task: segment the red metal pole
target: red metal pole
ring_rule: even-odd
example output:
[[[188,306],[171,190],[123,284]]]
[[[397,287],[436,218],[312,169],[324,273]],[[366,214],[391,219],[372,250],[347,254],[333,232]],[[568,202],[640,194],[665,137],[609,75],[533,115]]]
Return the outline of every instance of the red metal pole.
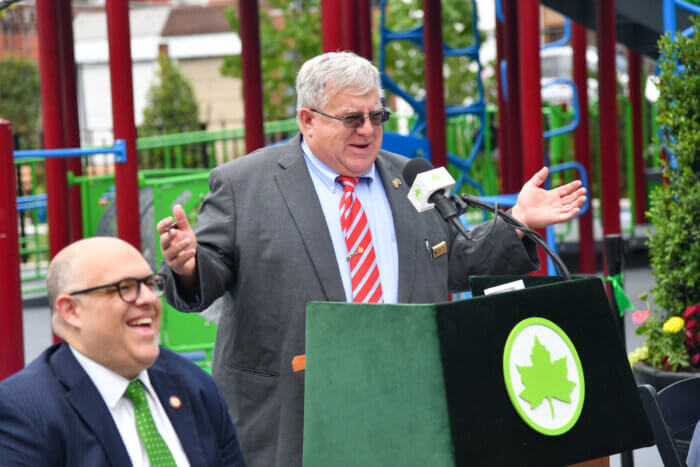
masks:
[[[342,36],[341,32],[342,28],[341,19],[341,0],[321,0],[322,40],[323,48],[323,52],[334,52],[342,49]]]
[[[372,41],[371,32],[372,32],[371,9],[370,0],[357,0],[358,4],[359,39],[359,54],[371,62],[373,58]]]
[[[498,21],[496,21],[496,42],[497,46],[496,75],[498,95],[497,101],[498,109],[497,143],[499,150],[500,193],[506,193],[511,192],[506,189],[508,185],[507,178],[508,177],[506,165],[510,158],[507,134],[507,106],[504,98],[503,79],[500,66],[505,54],[504,47],[504,26]]]
[[[138,157],[136,147],[136,130],[134,120],[132,72],[128,7],[128,2],[117,0],[108,0],[106,4],[107,22],[110,60],[111,96],[114,133],[114,138],[125,140],[127,159],[125,163],[115,164],[115,176],[117,216],[117,229],[120,238],[126,241],[136,248],[141,250],[140,223],[137,174],[138,168]]]
[[[342,15],[341,19],[342,23],[342,29],[341,33],[342,43],[342,48],[345,50],[359,53],[358,30],[358,6],[356,0],[341,0],[341,7]]]
[[[587,87],[586,40],[586,27],[572,21],[573,69],[573,77],[578,90],[579,100],[579,111],[580,121],[574,135],[575,139],[575,149],[576,159],[585,169],[589,179],[592,180],[590,146],[589,119]],[[592,274],[596,272],[596,258],[593,234],[593,225],[592,206],[586,213],[578,217],[579,231],[579,252],[580,272],[584,274]]]
[[[72,13],[70,0],[59,0],[59,38],[61,77],[61,89],[62,99],[64,142],[65,147],[75,148],[80,147],[80,138],[77,99],[77,88],[76,69],[73,46]],[[80,190],[79,184],[68,188],[68,203],[70,215],[70,241],[74,242],[82,238],[82,216]],[[66,160],[67,169],[75,175],[82,175],[82,166],[80,157],[73,157]]]
[[[3,253],[0,263],[0,295],[2,302],[0,309],[0,356],[0,381],[24,368],[24,361],[20,264],[16,196],[16,184],[11,125],[9,121],[0,119],[0,249]]]
[[[58,4],[51,0],[38,0],[36,4],[37,24],[39,40],[39,56],[41,79],[42,113],[44,136],[44,147],[48,149],[64,148],[60,64],[59,59],[58,8]],[[49,254],[51,258],[69,243],[68,218],[68,206],[67,202],[68,192],[66,176],[66,163],[64,158],[51,158],[45,160],[48,220],[49,232]]]
[[[239,7],[242,46],[241,57],[244,106],[244,118],[246,133],[246,152],[251,152],[264,146],[262,91],[262,83],[260,59],[259,23],[258,16],[258,1],[240,0]]]
[[[508,151],[504,160],[507,174],[505,188],[506,193],[517,193],[522,186],[523,174],[523,164],[521,148],[522,141],[520,85],[520,60],[518,44],[519,40],[519,33],[518,16],[519,6],[517,0],[504,0],[503,4],[505,20],[504,35],[504,51],[507,63],[507,91],[508,99],[506,105],[506,113],[505,117],[507,121],[506,134]]]
[[[602,223],[604,234],[620,234],[620,215],[619,202],[620,198],[619,179],[620,175],[618,155],[618,121],[616,95],[615,51],[616,38],[615,21],[615,0],[596,0],[596,23],[599,61],[598,69],[599,79],[599,126],[600,154]]]
[[[443,63],[443,46],[441,26],[441,3],[429,0],[423,0],[424,23],[423,36],[426,95],[427,135],[430,145],[432,163],[435,167],[446,166],[447,162],[446,145],[446,117],[444,100]]]
[[[518,48],[521,62],[519,83],[520,91],[520,123],[522,127],[521,139],[522,143],[523,176],[521,184],[530,179],[543,165],[543,138],[540,65],[539,40],[540,35],[539,26],[539,0],[521,0],[518,5]],[[538,249],[539,259],[543,267],[535,274],[542,275],[547,273],[547,258],[544,250]],[[509,89],[516,86],[515,82],[509,80]],[[545,235],[543,229],[540,234]]]
[[[642,122],[643,115],[642,106],[641,63],[641,58],[639,54],[628,48],[629,94],[632,112],[633,140],[633,164],[634,186],[634,217],[636,225],[645,223],[646,200],[646,183],[644,171],[645,167]]]

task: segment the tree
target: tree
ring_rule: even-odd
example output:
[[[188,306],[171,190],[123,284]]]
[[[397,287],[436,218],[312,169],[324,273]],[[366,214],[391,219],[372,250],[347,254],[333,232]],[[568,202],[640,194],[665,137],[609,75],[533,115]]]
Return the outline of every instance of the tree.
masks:
[[[41,100],[39,75],[38,66],[32,61],[26,58],[9,56],[0,61],[0,117],[11,121],[15,132],[20,133],[27,133],[35,130],[38,123]]]
[[[147,94],[147,102],[144,112],[144,119],[139,129],[139,136],[147,136],[192,131],[200,129],[198,105],[191,84],[180,72],[175,63],[165,54],[161,54],[158,59],[159,68],[156,74],[156,79],[151,85]],[[164,166],[164,159],[165,155],[163,149],[157,149],[150,152],[143,152],[139,154],[139,163],[142,168],[159,168]],[[198,161],[196,148],[187,145],[182,154],[183,166],[198,166],[202,164]]]
[[[322,52],[319,0],[304,1],[268,0],[269,9],[260,9],[260,30],[262,57],[263,102],[264,118],[269,121],[295,115],[295,96],[293,91],[296,75],[303,62]],[[392,78],[413,95],[422,98],[425,94],[423,55],[416,45],[403,41],[394,41],[387,49],[386,65]],[[467,97],[476,95],[476,63],[464,57],[446,57],[444,66],[446,104],[461,104]],[[462,0],[442,0],[443,38],[452,47],[465,47],[473,43],[471,2]],[[395,30],[403,30],[416,25],[422,20],[421,0],[393,0],[387,4],[387,26]],[[240,55],[226,57],[221,73],[226,76],[241,77],[241,62]],[[235,8],[229,7],[224,11],[233,31],[240,32],[239,21]]]
[[[158,59],[159,69],[155,80],[151,85],[147,94],[147,102],[144,112],[144,119],[139,132],[141,136],[146,136],[188,131],[199,129],[198,106],[191,84],[180,72],[175,63],[165,54],[161,54]]]
[[[398,84],[412,95],[421,98],[425,97],[424,54],[417,45],[407,41],[393,41],[385,48],[387,72]],[[476,74],[478,66],[473,60],[463,56],[445,57],[443,69],[445,100],[445,105],[456,105],[463,104],[467,98],[477,96]],[[472,15],[472,2],[464,0],[447,0],[441,2],[443,41],[453,48],[462,48],[471,46],[474,42]],[[386,24],[389,29],[399,31],[410,29],[421,23],[423,18],[422,0],[395,0],[387,3],[386,12]],[[485,38],[480,36],[481,41]]]
[[[321,23],[319,1],[315,0],[303,2],[283,0],[268,0],[269,9],[260,8],[260,47],[263,52],[261,61],[264,119],[269,121],[295,116],[295,97],[294,88],[297,71],[305,61],[321,53],[320,29]],[[223,75],[241,78],[241,55],[227,56],[220,70]],[[237,10],[228,6],[224,11],[227,19],[233,31],[240,34],[240,25]]]

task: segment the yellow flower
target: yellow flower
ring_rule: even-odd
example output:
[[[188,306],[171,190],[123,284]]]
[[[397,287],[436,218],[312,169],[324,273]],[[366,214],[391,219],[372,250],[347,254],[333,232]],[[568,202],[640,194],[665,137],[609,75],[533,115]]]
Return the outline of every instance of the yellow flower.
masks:
[[[676,333],[682,330],[685,324],[684,320],[680,317],[675,316],[670,318],[664,323],[663,327],[663,331],[669,333]]]
[[[648,348],[645,344],[639,347],[628,353],[628,359],[631,366],[633,366],[637,361],[644,360],[648,360],[649,356]]]

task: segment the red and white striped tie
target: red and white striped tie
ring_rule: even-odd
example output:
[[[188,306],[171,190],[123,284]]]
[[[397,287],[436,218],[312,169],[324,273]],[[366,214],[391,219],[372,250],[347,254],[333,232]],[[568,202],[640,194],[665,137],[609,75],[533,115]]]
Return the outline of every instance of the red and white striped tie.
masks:
[[[344,233],[350,266],[353,300],[356,304],[362,302],[371,303],[383,303],[383,295],[378,268],[367,218],[360,202],[355,195],[355,188],[359,179],[351,177],[340,176],[336,179],[343,184],[344,191],[340,203],[340,220],[341,228]]]

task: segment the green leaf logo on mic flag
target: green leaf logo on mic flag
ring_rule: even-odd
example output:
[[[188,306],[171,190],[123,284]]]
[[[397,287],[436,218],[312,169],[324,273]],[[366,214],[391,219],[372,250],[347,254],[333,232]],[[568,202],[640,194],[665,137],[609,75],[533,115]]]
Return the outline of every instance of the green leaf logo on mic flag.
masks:
[[[578,419],[583,407],[585,392],[585,383],[582,366],[576,349],[568,335],[552,321],[537,316],[520,321],[511,331],[506,341],[503,358],[504,379],[507,392],[515,410],[525,423],[538,432],[552,436],[561,435],[573,427]]]

